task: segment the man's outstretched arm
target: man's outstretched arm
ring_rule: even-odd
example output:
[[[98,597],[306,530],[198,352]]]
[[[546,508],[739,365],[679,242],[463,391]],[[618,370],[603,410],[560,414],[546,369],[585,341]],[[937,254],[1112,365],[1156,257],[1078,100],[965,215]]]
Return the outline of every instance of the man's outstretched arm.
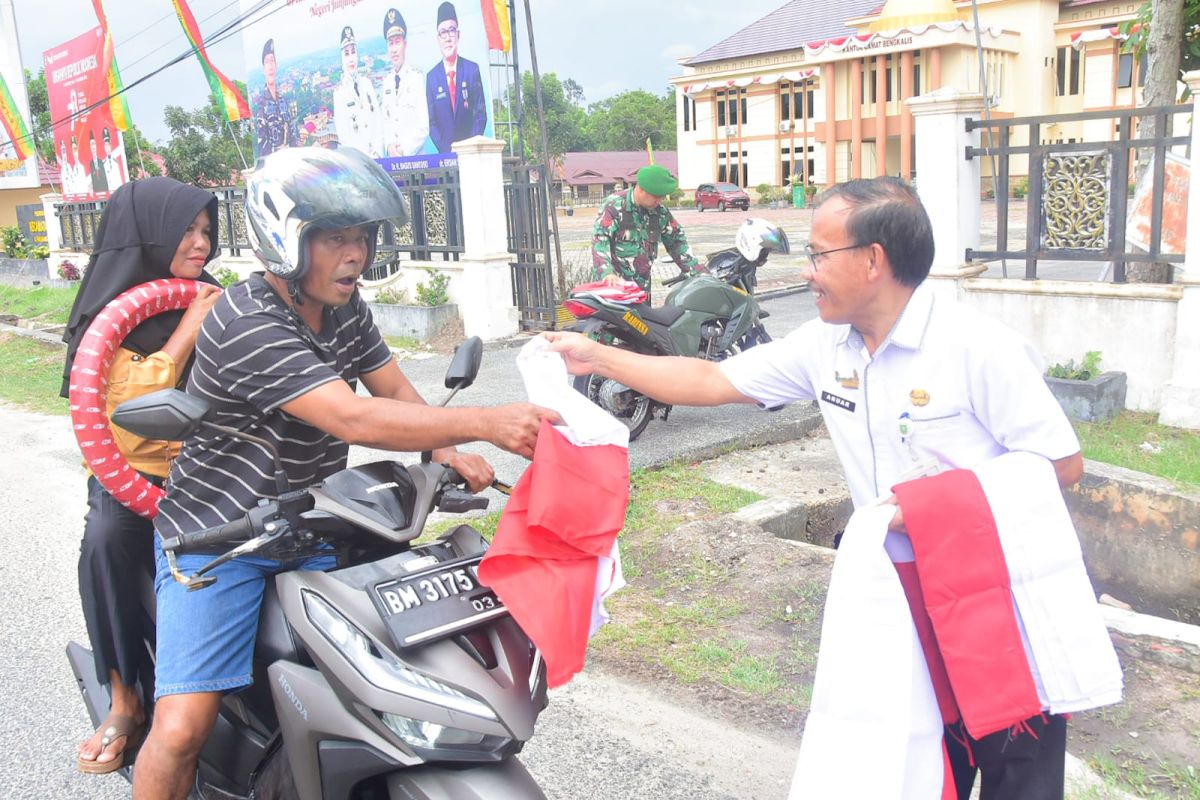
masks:
[[[753,403],[752,399],[739,392],[727,378],[717,363],[695,358],[644,355],[602,345],[580,334],[554,332],[542,334],[551,344],[550,349],[563,355],[568,370],[572,375],[598,374],[611,378],[661,402],[673,405],[714,406],[732,403]]]

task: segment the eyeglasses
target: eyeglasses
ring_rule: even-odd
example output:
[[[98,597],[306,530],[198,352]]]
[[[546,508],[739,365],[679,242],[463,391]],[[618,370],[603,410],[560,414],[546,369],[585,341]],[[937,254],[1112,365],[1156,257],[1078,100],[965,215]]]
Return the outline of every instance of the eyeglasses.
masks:
[[[818,259],[824,258],[833,253],[865,247],[869,247],[869,244],[858,244],[816,252],[812,250],[810,245],[805,245],[805,253],[809,259],[814,272],[819,271],[819,263]]]
[[[437,34],[438,38],[447,39],[452,38],[458,34],[458,27],[449,27],[444,29],[438,29]]]

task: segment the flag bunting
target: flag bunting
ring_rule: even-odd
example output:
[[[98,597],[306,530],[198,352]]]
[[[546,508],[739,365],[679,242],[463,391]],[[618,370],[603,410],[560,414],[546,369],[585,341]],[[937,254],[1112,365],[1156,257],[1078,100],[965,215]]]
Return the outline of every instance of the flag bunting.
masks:
[[[512,35],[508,4],[507,0],[481,0],[481,6],[488,45],[489,49],[509,52],[511,48]]]
[[[225,117],[230,122],[250,118],[251,114],[246,99],[230,79],[214,66],[206,51],[202,36],[195,18],[185,0],[173,0],[174,9],[182,27],[201,65],[213,96]]]
[[[3,76],[0,76],[0,119],[6,139],[11,141],[18,160],[24,161],[32,155],[32,140],[28,129]]]

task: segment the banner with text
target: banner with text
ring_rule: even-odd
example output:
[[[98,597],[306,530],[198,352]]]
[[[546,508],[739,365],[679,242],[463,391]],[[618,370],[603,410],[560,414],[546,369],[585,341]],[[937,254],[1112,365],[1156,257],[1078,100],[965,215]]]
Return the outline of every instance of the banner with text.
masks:
[[[27,131],[33,131],[18,44],[12,4],[10,0],[0,1],[0,73],[11,97],[11,108],[2,97],[0,103],[7,106],[0,113],[11,115],[14,123],[19,119]],[[18,188],[33,188],[40,184],[32,140],[18,145],[7,132],[10,126],[0,123],[0,190]],[[20,151],[31,153],[30,157],[20,158]],[[12,128],[22,127],[14,124]]]
[[[52,120],[56,155],[60,169],[64,197],[70,201],[87,201],[106,198],[130,177],[122,135],[113,122],[109,104],[105,101],[88,110],[84,110],[104,99],[107,88],[107,76],[100,73],[104,34],[99,26],[88,32],[44,52],[43,57],[50,114]]]
[[[312,145],[354,147],[371,155],[392,173],[455,164],[451,143],[477,135],[492,136],[493,126],[488,63],[488,43],[480,0],[465,0],[459,3],[411,2],[396,4],[394,0],[289,0],[287,6],[243,30],[248,92],[255,131],[256,154],[261,157],[283,147]],[[252,0],[241,0],[241,12],[248,13],[257,4]]]

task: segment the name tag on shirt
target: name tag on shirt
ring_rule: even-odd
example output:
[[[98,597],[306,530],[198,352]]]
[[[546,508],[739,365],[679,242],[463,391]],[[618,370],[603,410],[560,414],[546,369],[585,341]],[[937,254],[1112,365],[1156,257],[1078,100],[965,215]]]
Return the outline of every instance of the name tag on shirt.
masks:
[[[828,391],[822,391],[820,398],[822,401],[826,402],[850,412],[854,412],[856,407],[856,403],[852,401],[833,394]]]

